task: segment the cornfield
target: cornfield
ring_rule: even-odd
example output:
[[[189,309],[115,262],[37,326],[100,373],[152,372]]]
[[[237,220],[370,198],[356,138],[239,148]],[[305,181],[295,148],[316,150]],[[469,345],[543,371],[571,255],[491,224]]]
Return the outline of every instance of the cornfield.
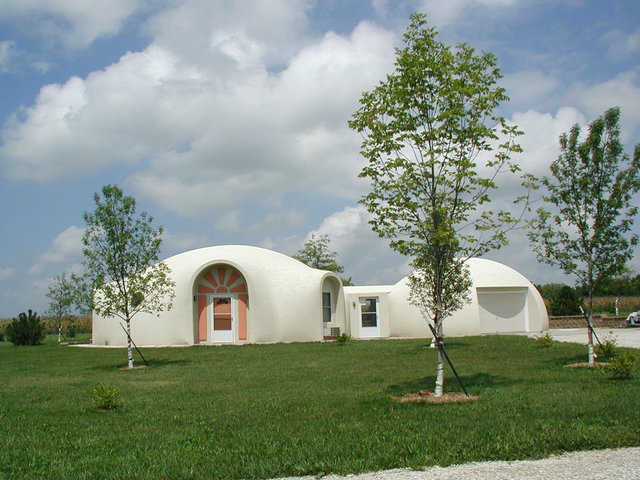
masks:
[[[75,333],[92,333],[92,325],[91,316],[73,316],[73,317],[62,320],[62,327],[63,331],[67,331],[71,325],[73,326]],[[48,334],[57,334],[58,330],[57,325],[57,319],[52,317],[40,317],[41,322],[45,325],[45,332]],[[6,326],[10,323],[12,319],[0,319],[0,333],[4,333]]]
[[[615,304],[616,296],[605,296],[601,297],[593,297],[593,304],[594,312],[606,314],[615,315]],[[632,312],[640,311],[640,296],[628,296],[624,297],[620,296],[618,303],[619,315],[626,315]]]

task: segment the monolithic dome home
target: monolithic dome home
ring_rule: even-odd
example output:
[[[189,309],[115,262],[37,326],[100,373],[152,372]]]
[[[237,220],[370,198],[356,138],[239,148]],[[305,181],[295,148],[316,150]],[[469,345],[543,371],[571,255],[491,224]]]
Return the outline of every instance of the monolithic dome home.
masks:
[[[427,327],[417,308],[408,303],[408,288],[406,278],[393,285],[344,287],[335,273],[311,268],[288,256],[266,249],[249,246],[227,245],[193,250],[165,259],[176,285],[174,308],[157,316],[139,314],[132,322],[132,338],[139,345],[237,344],[269,342],[317,341],[346,332],[356,338],[428,337]],[[471,302],[444,323],[445,336],[455,336],[497,333],[519,333],[538,332],[548,328],[548,318],[542,298],[532,284],[518,272],[497,262],[481,259],[471,259],[469,264],[473,282]],[[93,343],[97,345],[125,345],[125,335],[117,319],[100,317],[93,313]]]

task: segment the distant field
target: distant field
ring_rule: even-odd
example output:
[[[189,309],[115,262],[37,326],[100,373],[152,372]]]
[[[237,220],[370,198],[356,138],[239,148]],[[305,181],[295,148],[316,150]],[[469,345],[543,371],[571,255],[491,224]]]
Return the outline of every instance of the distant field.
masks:
[[[91,333],[92,329],[91,316],[76,316],[72,318],[72,322],[75,328],[75,333]],[[57,333],[57,319],[50,317],[41,317],[41,321],[45,326],[45,332],[49,334],[53,334]],[[4,333],[7,325],[13,319],[0,319],[0,333]],[[67,332],[70,321],[67,319],[62,322],[63,332]],[[16,312],[16,317],[19,315]]]
[[[601,297],[594,297],[593,302],[595,314],[599,314],[612,316],[615,315],[615,304],[616,296],[603,296]],[[619,297],[619,315],[626,315],[636,311],[640,311],[640,296],[627,296],[625,297]],[[547,311],[549,311],[550,303],[550,299],[544,299],[544,302],[547,307]]]
[[[534,340],[518,336],[452,338],[447,349],[470,392],[481,397],[474,403],[438,405],[391,403],[389,396],[433,388],[436,352],[425,347],[426,340],[390,340],[351,342],[343,346],[333,343],[316,343],[151,349],[143,349],[151,367],[130,372],[117,369],[127,363],[125,350],[62,347],[50,344],[33,347],[17,347],[0,341],[0,478],[110,478],[123,479],[194,478],[270,478],[295,475],[363,472],[389,468],[455,464],[483,460],[537,458],[566,451],[640,445],[640,380],[610,381],[597,371],[562,368],[565,364],[585,360],[584,345],[560,344],[542,350]],[[90,392],[97,383],[113,385],[121,391],[124,407],[116,412],[98,412],[92,405]],[[446,391],[460,391],[449,371]]]
[[[593,301],[594,303],[594,311],[598,313],[604,313],[612,315],[615,314],[615,304],[616,296],[604,296],[602,297],[594,297]],[[619,297],[619,303],[618,303],[620,315],[627,315],[632,312],[640,311],[640,296],[628,296],[626,297]]]

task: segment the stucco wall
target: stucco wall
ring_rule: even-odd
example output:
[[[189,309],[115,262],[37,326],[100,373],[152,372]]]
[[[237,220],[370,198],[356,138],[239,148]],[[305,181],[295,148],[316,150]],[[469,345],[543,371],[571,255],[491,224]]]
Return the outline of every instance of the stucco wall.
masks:
[[[248,285],[247,342],[304,341],[319,340],[323,338],[322,324],[321,293],[324,279],[329,276],[339,283],[339,278],[331,273],[313,269],[287,256],[262,248],[246,246],[218,246],[189,251],[165,260],[171,271],[171,277],[176,284],[174,306],[171,311],[164,312],[158,317],[142,314],[136,316],[132,324],[132,338],[140,345],[172,345],[193,344],[196,338],[197,301],[194,301],[196,279],[205,270],[214,265],[229,265],[242,273]],[[104,319],[94,314],[94,340],[95,344],[125,345],[125,335],[115,319]],[[344,315],[343,305],[335,313]]]
[[[418,309],[408,303],[409,291],[406,278],[393,285],[344,287],[334,273],[313,269],[287,256],[263,248],[234,245],[211,247],[190,251],[164,260],[171,270],[171,276],[176,284],[174,306],[171,311],[161,313],[159,317],[140,313],[132,322],[132,338],[140,345],[190,345],[197,341],[197,279],[205,271],[215,265],[227,265],[239,271],[246,281],[248,294],[247,317],[247,339],[241,341],[236,337],[236,343],[254,343],[322,340],[324,336],[322,304],[322,291],[330,291],[332,295],[332,320],[328,327],[335,326],[357,338],[361,337],[359,307],[360,298],[379,298],[378,317],[380,337],[428,337],[430,333]],[[533,285],[518,272],[500,263],[482,259],[471,259],[469,263],[473,285],[470,295],[471,301],[444,322],[445,336],[458,336],[500,332],[539,332],[548,328],[548,319],[543,300]],[[126,345],[126,338],[117,319],[102,319],[94,314],[93,329],[94,343],[101,345]],[[478,301],[480,292],[482,306]]]

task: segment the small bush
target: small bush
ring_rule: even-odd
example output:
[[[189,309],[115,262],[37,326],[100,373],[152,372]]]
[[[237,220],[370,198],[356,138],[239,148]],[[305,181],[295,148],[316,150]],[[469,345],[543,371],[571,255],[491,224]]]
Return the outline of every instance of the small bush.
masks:
[[[609,364],[603,370],[613,379],[627,379],[632,377],[640,358],[635,354],[631,352],[626,352],[612,358]]]
[[[343,345],[351,341],[351,336],[345,333],[342,333],[342,334],[336,337],[336,342],[339,344]]]
[[[551,300],[551,315],[556,316],[576,315],[580,313],[580,307],[582,304],[582,299],[574,288],[566,285],[559,289]]]
[[[610,360],[616,356],[616,339],[612,337],[608,337],[610,338],[605,338],[603,343],[599,344],[595,347],[595,351],[597,356],[602,359],[606,359]]]
[[[544,348],[549,348],[553,346],[554,342],[553,338],[552,338],[548,332],[546,334],[542,336],[536,337],[536,343],[539,347]]]
[[[73,320],[70,320],[70,321],[66,328],[66,336],[69,338],[75,338],[76,334],[77,328]]]
[[[5,332],[7,339],[15,345],[36,345],[41,343],[45,336],[45,328],[36,312],[29,309],[27,314],[23,312],[18,315],[18,318],[14,318],[11,323],[7,326]]]
[[[114,410],[122,406],[122,403],[119,390],[115,387],[99,383],[101,384],[96,385],[92,391],[92,396],[94,405],[97,409],[104,410]]]

